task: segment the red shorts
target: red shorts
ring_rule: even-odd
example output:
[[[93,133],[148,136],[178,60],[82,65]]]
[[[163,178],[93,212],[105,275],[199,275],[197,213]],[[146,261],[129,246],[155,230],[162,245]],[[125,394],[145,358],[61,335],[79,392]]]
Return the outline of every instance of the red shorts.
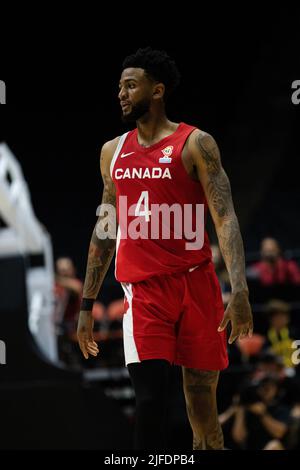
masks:
[[[212,262],[183,273],[156,276],[134,284],[122,283],[125,294],[125,313],[123,319],[124,347],[126,365],[148,359],[166,359],[171,363],[187,367],[208,370],[220,370],[226,368],[228,364],[226,341],[226,333],[217,331],[224,313],[220,286]]]

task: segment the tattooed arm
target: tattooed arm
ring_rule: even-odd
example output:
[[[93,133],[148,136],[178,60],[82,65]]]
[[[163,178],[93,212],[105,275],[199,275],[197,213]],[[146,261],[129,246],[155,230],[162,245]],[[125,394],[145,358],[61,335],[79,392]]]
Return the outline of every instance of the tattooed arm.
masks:
[[[222,332],[231,321],[231,335],[228,343],[232,343],[236,338],[248,335],[251,336],[253,328],[252,314],[248,298],[248,290],[245,273],[245,264],[243,243],[238,222],[233,205],[229,180],[221,164],[220,153],[217,145],[213,137],[202,131],[198,130],[193,132],[189,140],[189,151],[199,179],[203,187],[216,230],[220,247],[230,278],[232,293],[222,321],[218,330]]]
[[[101,239],[98,236],[104,216],[100,216],[93,231],[89,248],[86,272],[85,280],[83,290],[83,297],[89,299],[96,299],[114,254],[115,250],[116,240],[111,238]],[[110,204],[116,207],[116,198],[115,187],[110,175],[110,166],[112,158],[118,142],[118,138],[104,144],[101,152],[100,163],[101,172],[104,186],[102,200],[102,204]],[[98,347],[93,338],[93,319],[91,310],[80,310],[77,333],[80,348],[85,358],[88,359],[89,355],[96,356],[99,352]]]

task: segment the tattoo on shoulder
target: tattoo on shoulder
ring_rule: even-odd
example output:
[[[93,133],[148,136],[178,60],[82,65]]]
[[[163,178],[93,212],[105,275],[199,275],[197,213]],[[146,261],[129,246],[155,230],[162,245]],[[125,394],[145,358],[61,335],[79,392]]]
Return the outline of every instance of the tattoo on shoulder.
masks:
[[[219,172],[221,168],[220,157],[220,153],[217,145],[213,138],[210,135],[200,131],[196,139],[196,143],[202,154],[208,170],[208,174],[215,174]]]
[[[208,198],[219,217],[223,217],[227,216],[232,208],[232,201],[230,184],[227,176],[221,164],[220,153],[217,145],[213,138],[208,134],[200,132],[196,139],[196,143],[200,151],[206,166],[209,179],[207,188],[208,192]]]

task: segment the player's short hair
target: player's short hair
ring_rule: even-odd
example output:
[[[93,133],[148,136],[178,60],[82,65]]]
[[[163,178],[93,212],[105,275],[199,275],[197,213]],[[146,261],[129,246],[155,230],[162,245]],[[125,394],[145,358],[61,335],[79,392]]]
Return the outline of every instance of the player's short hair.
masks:
[[[123,63],[123,69],[132,67],[135,68],[140,68],[144,69],[149,78],[162,83],[165,85],[165,96],[168,97],[176,88],[180,82],[180,73],[174,60],[172,60],[166,52],[162,50],[155,50],[150,47],[138,49],[135,53],[126,57]]]

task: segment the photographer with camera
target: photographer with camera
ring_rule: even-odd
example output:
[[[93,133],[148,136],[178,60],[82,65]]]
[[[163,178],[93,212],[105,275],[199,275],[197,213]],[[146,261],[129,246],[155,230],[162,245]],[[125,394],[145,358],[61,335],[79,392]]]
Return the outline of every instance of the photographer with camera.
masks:
[[[258,382],[251,383],[241,390],[240,399],[239,403],[235,409],[234,419],[231,433],[234,441],[240,448],[249,450],[284,450],[284,439],[289,428],[290,415],[290,411],[288,407],[280,403],[279,396],[279,388],[277,380],[271,376],[266,376]]]

